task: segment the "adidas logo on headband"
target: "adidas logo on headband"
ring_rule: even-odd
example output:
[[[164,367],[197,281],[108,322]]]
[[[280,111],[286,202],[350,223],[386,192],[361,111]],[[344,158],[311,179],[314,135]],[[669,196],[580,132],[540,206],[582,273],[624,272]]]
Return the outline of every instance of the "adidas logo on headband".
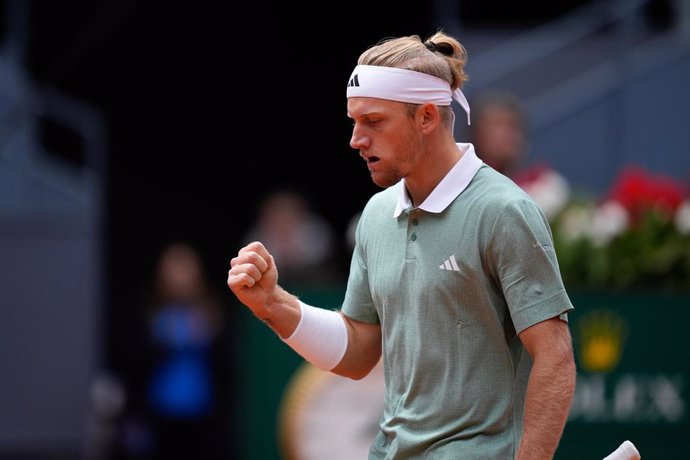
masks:
[[[459,103],[466,113],[468,125],[470,124],[470,107],[460,88],[451,89],[449,83],[442,79],[425,73],[406,69],[383,66],[357,65],[353,71],[347,85],[347,97],[370,97],[414,104],[434,103],[440,106],[450,106],[453,100]],[[360,74],[363,78],[360,84]]]
[[[355,74],[349,81],[347,86],[350,87],[358,87],[360,86],[358,76],[358,74]]]

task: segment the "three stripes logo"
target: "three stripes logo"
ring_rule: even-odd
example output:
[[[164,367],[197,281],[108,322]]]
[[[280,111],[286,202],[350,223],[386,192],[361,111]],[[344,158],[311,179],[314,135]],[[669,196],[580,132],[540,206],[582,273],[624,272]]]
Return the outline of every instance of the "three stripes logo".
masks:
[[[451,271],[460,272],[461,271],[458,265],[454,254],[453,254],[438,267],[442,270],[447,270]]]
[[[355,74],[349,81],[347,86],[350,87],[358,87],[360,86],[358,78],[358,74]]]

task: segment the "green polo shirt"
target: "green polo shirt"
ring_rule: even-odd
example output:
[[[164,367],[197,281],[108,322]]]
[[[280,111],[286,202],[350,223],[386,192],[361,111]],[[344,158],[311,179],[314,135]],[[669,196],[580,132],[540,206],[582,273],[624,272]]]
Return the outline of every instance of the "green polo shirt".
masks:
[[[356,245],[342,311],[353,319],[382,325],[385,384],[385,406],[378,435],[370,449],[370,459],[416,458],[490,460],[514,458],[521,435],[525,393],[531,360],[516,334],[534,324],[565,313],[573,308],[562,283],[548,222],[540,208],[521,188],[477,159],[472,144],[457,144],[465,154],[421,206],[412,208],[402,182],[374,195],[364,208],[356,232]]]

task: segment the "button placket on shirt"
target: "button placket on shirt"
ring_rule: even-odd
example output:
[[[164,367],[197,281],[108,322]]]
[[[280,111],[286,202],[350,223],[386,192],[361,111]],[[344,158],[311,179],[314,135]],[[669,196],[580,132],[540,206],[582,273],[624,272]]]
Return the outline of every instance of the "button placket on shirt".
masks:
[[[417,217],[411,216],[411,223],[413,227],[417,227],[419,225],[419,221]],[[415,231],[413,230],[411,233],[410,239],[413,241],[416,241],[417,239],[417,235]]]
[[[417,232],[419,229],[419,211],[415,209],[408,210],[408,223],[407,227],[408,239],[409,244],[406,245],[406,261],[412,261],[417,260],[419,253],[419,247],[417,243],[419,236]]]

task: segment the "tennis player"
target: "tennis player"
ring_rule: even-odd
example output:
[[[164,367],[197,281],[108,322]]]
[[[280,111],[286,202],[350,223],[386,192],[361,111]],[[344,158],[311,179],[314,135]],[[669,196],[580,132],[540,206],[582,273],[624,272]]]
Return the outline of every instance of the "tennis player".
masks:
[[[279,273],[269,249],[258,240],[247,245],[231,260],[227,283],[234,295],[300,355],[319,368],[358,380],[367,375],[383,355],[386,397],[377,435],[369,451],[369,459],[506,459],[537,460],[553,458],[563,432],[575,388],[575,366],[567,316],[573,307],[562,281],[548,223],[540,207],[513,181],[482,162],[471,143],[455,142],[453,131],[455,116],[452,104],[457,102],[470,122],[470,107],[461,90],[465,80],[466,49],[454,38],[440,31],[424,41],[417,35],[386,39],[362,53],[347,82],[347,111],[354,124],[350,144],[365,162],[373,182],[383,189],[372,196],[361,212],[343,306],[335,311],[308,305],[279,286]]]

